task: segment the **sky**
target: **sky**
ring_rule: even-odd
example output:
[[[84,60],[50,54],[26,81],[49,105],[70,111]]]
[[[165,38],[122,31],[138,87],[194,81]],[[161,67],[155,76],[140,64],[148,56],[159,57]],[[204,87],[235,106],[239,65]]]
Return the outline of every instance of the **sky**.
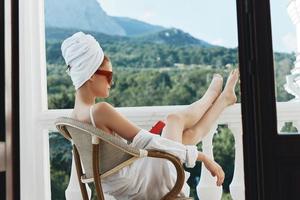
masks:
[[[212,44],[228,47],[238,47],[237,30],[236,0],[98,0],[101,6],[108,15],[117,16],[128,17],[156,25],[160,25],[170,29],[172,27],[181,29],[186,32],[197,38],[208,42]],[[287,7],[290,0],[270,0],[271,6],[272,31],[273,45],[274,50],[278,52],[296,52],[296,26],[292,24],[287,12]]]

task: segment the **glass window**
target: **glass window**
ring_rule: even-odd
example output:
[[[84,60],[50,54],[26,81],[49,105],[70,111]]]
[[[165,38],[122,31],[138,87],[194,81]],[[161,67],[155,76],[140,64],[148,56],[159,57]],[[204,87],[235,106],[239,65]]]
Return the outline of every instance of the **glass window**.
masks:
[[[299,7],[299,1],[295,0],[288,1],[272,0],[271,5],[272,32],[274,56],[275,85],[276,87],[277,112],[278,124],[278,130],[279,134],[298,134],[299,125],[300,99],[300,59],[299,54],[300,42],[300,20],[299,16],[300,12]]]

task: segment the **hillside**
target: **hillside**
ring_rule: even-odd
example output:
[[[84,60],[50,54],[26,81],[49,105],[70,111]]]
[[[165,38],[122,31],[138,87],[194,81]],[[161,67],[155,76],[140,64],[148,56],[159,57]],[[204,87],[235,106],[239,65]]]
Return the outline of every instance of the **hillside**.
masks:
[[[46,28],[52,28],[73,29],[78,31],[81,30],[104,33],[108,35],[135,36],[160,31],[166,28],[160,26],[154,25],[134,19],[129,18],[125,17],[118,17],[110,16],[102,9],[100,4],[95,0],[62,0],[64,1],[56,0],[45,0],[45,24]]]
[[[203,47],[212,47],[214,46],[202,40],[195,38],[188,33],[185,32],[179,29],[173,28],[169,28],[171,29],[165,29],[161,31],[154,33],[146,34],[139,37],[137,37],[140,42],[147,42],[152,41],[150,42],[160,44],[179,45],[193,45]]]
[[[165,28],[161,26],[155,25],[154,25],[137,20],[126,17],[112,17],[114,16],[110,17],[119,25],[123,28],[126,34],[126,36],[135,36],[142,35],[150,33],[153,33],[164,30]]]
[[[45,0],[45,24],[46,28],[52,27],[68,29],[84,30],[100,32],[112,35],[124,35],[126,34],[123,28],[119,25],[109,16],[104,11],[96,0]]]

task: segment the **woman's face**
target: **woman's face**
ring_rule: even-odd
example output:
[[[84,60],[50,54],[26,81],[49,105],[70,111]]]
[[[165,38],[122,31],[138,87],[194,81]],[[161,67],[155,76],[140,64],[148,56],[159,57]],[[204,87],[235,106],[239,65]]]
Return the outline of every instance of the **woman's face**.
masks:
[[[109,78],[106,76],[98,73],[93,75],[94,80],[92,84],[92,89],[96,97],[107,98],[109,95],[111,85],[109,82]],[[112,66],[110,61],[104,60],[104,61],[101,66],[101,67],[98,68],[98,70],[112,72]]]

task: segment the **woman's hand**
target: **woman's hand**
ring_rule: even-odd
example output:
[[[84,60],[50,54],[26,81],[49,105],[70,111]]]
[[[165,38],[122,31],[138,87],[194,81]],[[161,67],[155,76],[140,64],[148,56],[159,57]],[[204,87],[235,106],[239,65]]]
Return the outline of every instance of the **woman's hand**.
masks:
[[[217,176],[217,183],[216,181],[217,186],[221,186],[223,184],[225,176],[225,174],[223,170],[220,165],[213,160],[210,159],[202,153],[199,152],[198,160],[202,161],[205,167],[209,170],[213,177]]]

